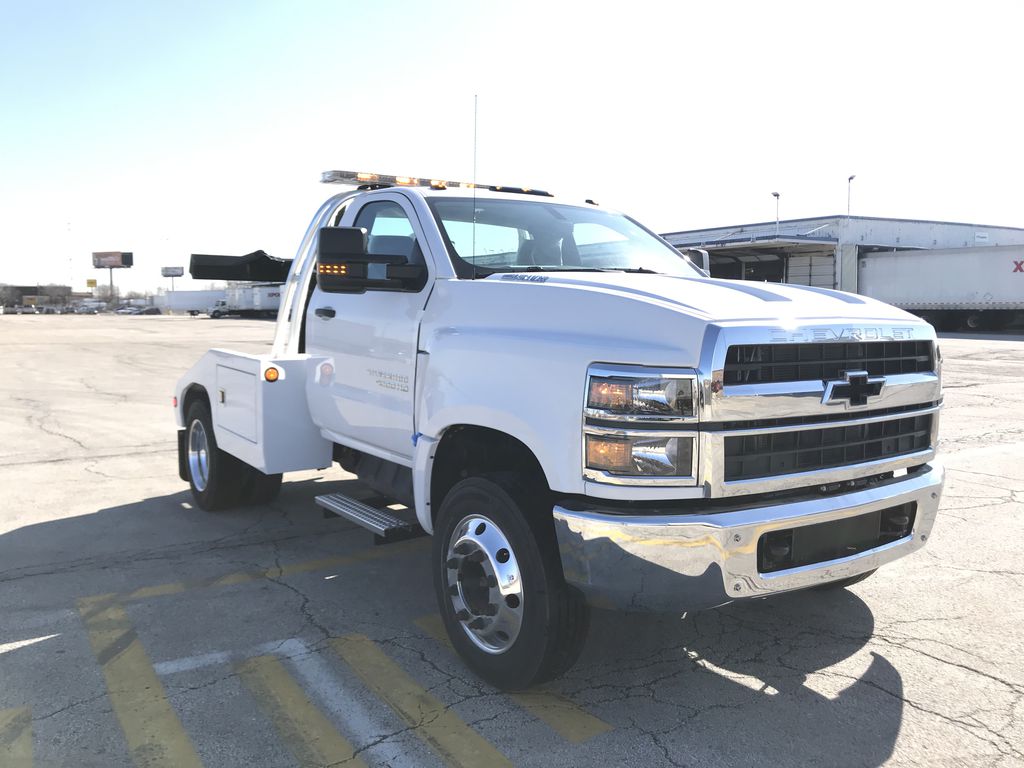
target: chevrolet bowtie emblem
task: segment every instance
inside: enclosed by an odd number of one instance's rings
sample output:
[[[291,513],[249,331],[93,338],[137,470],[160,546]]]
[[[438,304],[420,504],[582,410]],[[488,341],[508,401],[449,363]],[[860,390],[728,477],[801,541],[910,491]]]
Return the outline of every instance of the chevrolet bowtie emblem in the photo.
[[[845,403],[846,407],[867,405],[870,399],[880,395],[885,384],[885,377],[871,377],[867,371],[844,371],[842,379],[824,381],[825,387],[822,399],[823,404]]]

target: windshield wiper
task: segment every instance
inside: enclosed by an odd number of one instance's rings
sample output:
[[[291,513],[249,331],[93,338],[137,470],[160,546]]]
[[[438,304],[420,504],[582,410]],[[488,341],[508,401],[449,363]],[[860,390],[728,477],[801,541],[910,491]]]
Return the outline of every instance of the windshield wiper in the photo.
[[[642,267],[636,268],[622,268],[620,271],[627,273],[652,274],[662,274],[662,273]]]
[[[530,265],[522,268],[522,271],[533,272],[558,271],[571,272],[602,272],[613,271],[606,268],[588,267],[563,266],[555,265]]]

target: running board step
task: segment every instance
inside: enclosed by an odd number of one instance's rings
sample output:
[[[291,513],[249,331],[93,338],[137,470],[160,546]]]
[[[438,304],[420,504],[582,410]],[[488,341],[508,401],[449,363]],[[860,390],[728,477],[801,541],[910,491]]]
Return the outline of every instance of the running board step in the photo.
[[[425,535],[423,529],[416,523],[411,523],[395,515],[391,510],[374,507],[340,493],[315,496],[315,503],[327,511],[349,520],[375,534],[375,542],[379,544],[399,541]]]

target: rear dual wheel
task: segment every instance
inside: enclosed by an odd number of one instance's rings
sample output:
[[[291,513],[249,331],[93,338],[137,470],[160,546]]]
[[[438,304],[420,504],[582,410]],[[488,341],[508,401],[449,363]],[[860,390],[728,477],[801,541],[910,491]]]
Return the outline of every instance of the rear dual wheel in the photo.
[[[209,408],[205,401],[197,400],[190,405],[187,415],[187,461],[190,486],[194,500],[199,507],[207,511],[223,510],[240,504],[255,504],[266,503],[274,499],[280,490],[282,479],[282,474],[266,475],[218,448]]]
[[[589,611],[581,596],[564,582],[549,510],[545,511],[541,495],[530,491],[516,474],[504,473],[462,480],[451,489],[441,506],[435,526],[433,546],[436,594],[442,618],[451,643],[470,669],[487,682],[503,690],[524,689],[560,675],[573,665],[581,652],[589,624]]]

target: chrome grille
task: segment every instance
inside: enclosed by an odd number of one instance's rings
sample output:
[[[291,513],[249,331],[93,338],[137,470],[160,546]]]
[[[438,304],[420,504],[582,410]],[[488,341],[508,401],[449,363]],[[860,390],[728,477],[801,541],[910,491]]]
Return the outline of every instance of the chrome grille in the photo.
[[[930,449],[933,420],[932,413],[910,417],[833,427],[774,432],[750,435],[726,436],[724,440],[724,481],[756,479],[839,467],[901,456]]]
[[[935,370],[932,341],[924,340],[899,341],[781,344],[750,344],[729,346],[726,354],[723,383],[729,385],[828,380],[841,377],[845,370],[864,370],[873,376],[883,376],[931,372]]]

